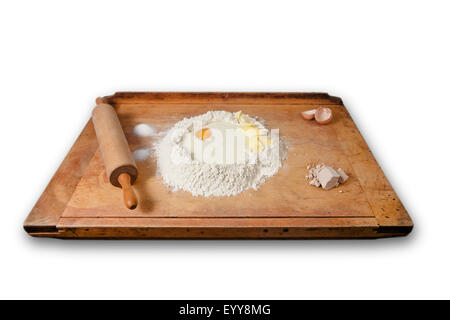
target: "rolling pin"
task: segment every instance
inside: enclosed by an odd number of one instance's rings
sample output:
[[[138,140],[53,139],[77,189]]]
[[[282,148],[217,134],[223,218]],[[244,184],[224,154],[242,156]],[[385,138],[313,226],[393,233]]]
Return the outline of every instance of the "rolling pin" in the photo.
[[[133,210],[137,207],[137,198],[131,185],[136,181],[138,174],[136,164],[132,155],[127,141],[117,115],[114,109],[111,105],[104,103],[100,97],[96,100],[97,104],[92,113],[92,118],[100,150],[109,180],[112,185],[123,189],[123,197],[126,208]]]

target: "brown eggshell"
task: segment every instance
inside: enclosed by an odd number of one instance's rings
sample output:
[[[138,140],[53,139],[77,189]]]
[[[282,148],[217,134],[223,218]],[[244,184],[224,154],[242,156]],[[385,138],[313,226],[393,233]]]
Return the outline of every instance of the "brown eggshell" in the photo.
[[[310,120],[314,119],[316,111],[316,109],[311,109],[313,110],[308,110],[301,113],[302,117],[306,120]]]
[[[315,116],[315,120],[320,124],[327,124],[331,122],[333,117],[332,109],[324,107],[319,107],[316,111]]]

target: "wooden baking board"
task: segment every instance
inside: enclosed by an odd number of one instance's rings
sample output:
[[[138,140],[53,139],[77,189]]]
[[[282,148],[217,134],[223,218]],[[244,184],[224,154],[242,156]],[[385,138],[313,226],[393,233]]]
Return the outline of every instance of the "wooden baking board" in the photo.
[[[110,185],[106,176],[92,123],[88,123],[25,222],[25,230],[32,236],[63,238],[123,238],[130,239],[153,238],[215,238],[238,239],[252,238],[261,239],[277,238],[290,239],[313,238],[375,238],[407,235],[412,229],[413,223],[376,161],[340,99],[321,93],[179,93],[145,92],[139,93],[123,92],[106,97],[106,102],[115,107],[132,151],[152,144],[156,138],[138,138],[131,131],[137,123],[151,123],[160,131],[165,131],[179,120],[213,110],[239,111],[265,119],[268,128],[280,128],[280,135],[288,144],[288,156],[283,166],[275,176],[267,180],[258,191],[249,190],[233,197],[195,197],[186,192],[171,192],[156,174],[156,162],[154,158],[138,164],[139,176],[134,186],[139,200],[138,208],[132,211],[125,208],[122,202],[121,190]],[[319,162],[342,168],[350,177],[346,183],[329,191],[309,186],[305,178],[307,165]],[[320,106],[331,107],[335,116],[333,122],[325,126],[301,119],[300,112]]]

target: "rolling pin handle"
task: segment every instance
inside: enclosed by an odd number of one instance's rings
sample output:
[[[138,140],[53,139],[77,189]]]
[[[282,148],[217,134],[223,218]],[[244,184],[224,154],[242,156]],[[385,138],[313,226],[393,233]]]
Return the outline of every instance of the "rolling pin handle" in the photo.
[[[121,186],[123,190],[123,194],[124,200],[125,205],[128,209],[133,210],[137,207],[137,198],[131,186],[131,179],[130,175],[126,173],[121,173],[118,178],[118,181]]]
[[[96,104],[99,105],[105,103],[105,102],[104,98],[100,97],[96,98]]]

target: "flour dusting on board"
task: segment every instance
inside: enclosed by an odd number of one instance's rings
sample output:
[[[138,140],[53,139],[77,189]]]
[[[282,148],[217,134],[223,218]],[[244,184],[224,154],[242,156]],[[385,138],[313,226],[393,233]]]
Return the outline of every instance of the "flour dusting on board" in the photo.
[[[144,148],[140,148],[142,149],[138,149],[133,152],[133,159],[134,157],[135,161],[139,161],[138,162],[147,160],[148,157],[149,159],[150,153],[151,155],[150,149]]]
[[[269,131],[264,125],[263,120],[253,118],[240,112],[233,113],[224,111],[210,111],[201,115],[184,119],[175,124],[155,146],[158,168],[158,172],[164,181],[173,191],[182,190],[189,192],[195,196],[233,196],[249,189],[256,189],[269,178],[276,174],[286,156],[286,145],[279,139],[278,130]]]
[[[147,137],[156,135],[157,131],[157,129],[152,125],[146,123],[143,123],[136,125],[133,130],[133,133],[137,136],[143,137]]]

